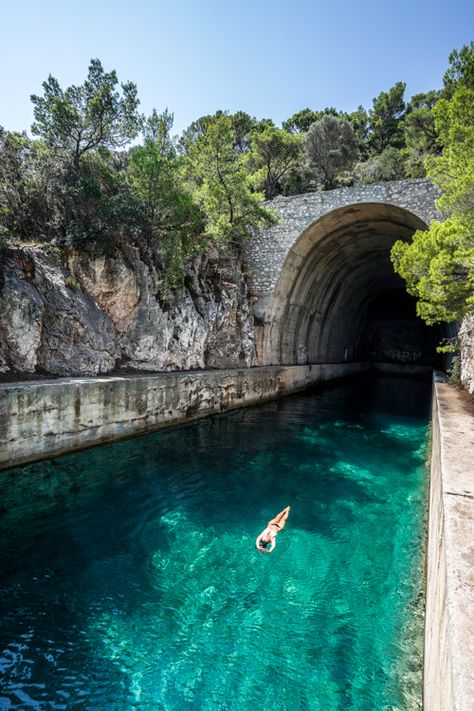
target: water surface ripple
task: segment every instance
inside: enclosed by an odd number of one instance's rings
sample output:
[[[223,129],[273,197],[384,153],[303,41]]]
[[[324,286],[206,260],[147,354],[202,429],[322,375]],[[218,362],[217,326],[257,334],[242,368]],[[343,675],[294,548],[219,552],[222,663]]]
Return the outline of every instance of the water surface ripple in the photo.
[[[420,707],[423,523],[426,493],[425,471],[429,386],[414,380],[380,378],[356,380],[243,411],[10,471],[22,492],[20,508],[3,516],[0,603],[2,613],[0,709],[48,709],[232,710],[390,711]],[[268,520],[289,503],[293,510],[272,556],[257,553],[253,542]]]

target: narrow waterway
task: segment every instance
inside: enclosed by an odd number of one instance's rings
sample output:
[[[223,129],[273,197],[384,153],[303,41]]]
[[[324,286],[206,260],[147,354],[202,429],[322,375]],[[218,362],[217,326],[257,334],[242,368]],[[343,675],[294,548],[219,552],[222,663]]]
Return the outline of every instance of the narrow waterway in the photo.
[[[423,558],[427,444],[430,385],[417,380],[379,377],[348,382],[253,408],[13,470],[2,477],[14,476],[21,491],[21,507],[3,514],[1,576],[0,709],[210,710],[387,710],[420,708],[421,685]],[[255,550],[255,538],[269,519],[289,503],[292,512],[271,556]],[[42,497],[48,500],[48,510],[40,506]]]

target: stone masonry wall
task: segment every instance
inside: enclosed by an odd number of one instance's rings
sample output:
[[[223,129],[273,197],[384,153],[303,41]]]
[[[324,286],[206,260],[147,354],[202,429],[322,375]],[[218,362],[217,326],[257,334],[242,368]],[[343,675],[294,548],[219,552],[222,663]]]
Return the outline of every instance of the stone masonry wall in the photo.
[[[260,232],[257,240],[249,240],[245,248],[246,260],[252,272],[251,283],[251,293],[256,296],[271,292],[275,286],[288,253],[302,233],[306,229],[316,220],[335,209],[359,203],[384,203],[403,208],[412,213],[428,224],[437,216],[435,202],[439,196],[439,192],[429,180],[405,180],[376,184],[341,188],[322,192],[286,197],[277,197],[267,206],[275,210],[280,219],[278,224]]]

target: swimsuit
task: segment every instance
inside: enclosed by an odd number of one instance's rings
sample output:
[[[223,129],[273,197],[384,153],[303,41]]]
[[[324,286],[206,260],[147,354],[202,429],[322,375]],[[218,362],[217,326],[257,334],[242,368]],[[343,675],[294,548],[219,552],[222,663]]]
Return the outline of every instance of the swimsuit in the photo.
[[[277,523],[273,522],[268,525],[273,525],[278,527],[281,531],[282,530],[281,526]]]

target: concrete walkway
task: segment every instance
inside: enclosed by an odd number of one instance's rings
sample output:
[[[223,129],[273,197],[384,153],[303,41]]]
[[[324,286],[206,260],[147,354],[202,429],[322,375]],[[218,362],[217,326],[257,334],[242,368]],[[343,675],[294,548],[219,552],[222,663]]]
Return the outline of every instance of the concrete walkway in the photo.
[[[472,711],[474,707],[474,400],[468,393],[446,383],[445,378],[439,375],[435,377],[433,400],[432,445],[427,580],[425,646],[424,711]]]

